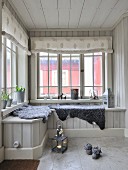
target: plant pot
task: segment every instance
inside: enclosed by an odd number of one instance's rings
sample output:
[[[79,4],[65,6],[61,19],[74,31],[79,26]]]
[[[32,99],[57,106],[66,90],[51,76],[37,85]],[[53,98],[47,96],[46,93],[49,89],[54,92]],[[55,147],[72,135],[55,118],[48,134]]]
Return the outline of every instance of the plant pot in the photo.
[[[7,104],[7,100],[1,100],[1,109],[5,109]]]
[[[17,94],[17,103],[21,103],[24,102],[24,96],[25,92],[16,92]]]
[[[7,107],[11,107],[12,101],[14,99],[8,99],[7,102]]]

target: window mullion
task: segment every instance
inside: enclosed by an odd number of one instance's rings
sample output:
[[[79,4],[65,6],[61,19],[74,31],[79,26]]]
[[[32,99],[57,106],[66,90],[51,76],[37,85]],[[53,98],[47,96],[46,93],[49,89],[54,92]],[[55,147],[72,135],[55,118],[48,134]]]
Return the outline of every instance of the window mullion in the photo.
[[[7,88],[7,50],[6,41],[6,37],[4,40],[4,48],[5,46],[4,51],[4,67],[5,65],[4,70],[4,77],[5,75],[4,81],[4,85],[5,89],[4,89],[6,92]]]
[[[92,74],[93,78],[93,91],[94,89],[94,52],[93,55],[93,64],[92,62],[93,66],[92,68],[93,70],[92,72],[93,76]]]
[[[71,57],[71,53],[70,55],[70,90],[72,87],[72,79],[71,74],[72,76],[71,71],[72,73],[71,62],[72,62]]]
[[[39,99],[40,94],[39,96],[40,88],[41,88],[40,85],[40,70],[39,72],[40,68],[40,61],[39,52],[37,55],[37,69],[38,67],[37,72],[37,88],[38,86],[37,91],[37,96]]]
[[[84,96],[84,85],[85,87],[84,80],[84,56],[82,53],[80,56],[80,97],[81,95],[83,99]]]
[[[49,95],[49,85],[50,85],[49,81],[49,77],[50,71],[49,72],[50,65],[49,60],[50,62],[49,57],[49,52],[48,54],[48,97]]]
[[[58,95],[62,93],[62,55],[59,54],[58,57]]]
[[[13,78],[13,74],[12,67],[13,69],[12,63],[12,59],[13,53],[12,48],[13,50],[13,45],[11,41],[11,55],[10,53],[11,57],[10,55],[11,61],[11,70],[10,68],[11,72],[11,87],[10,88],[12,93],[12,89],[13,85],[12,87],[14,79]]]

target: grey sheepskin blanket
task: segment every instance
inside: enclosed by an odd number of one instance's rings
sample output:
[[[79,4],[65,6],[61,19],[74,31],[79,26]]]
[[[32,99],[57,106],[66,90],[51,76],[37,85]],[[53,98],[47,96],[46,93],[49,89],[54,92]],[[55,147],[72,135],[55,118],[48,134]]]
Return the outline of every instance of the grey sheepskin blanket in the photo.
[[[17,116],[22,119],[29,119],[44,118],[42,119],[47,120],[49,115],[51,114],[51,111],[49,107],[47,106],[37,106],[25,105],[20,108],[12,112],[13,116]]]
[[[77,118],[85,120],[91,124],[94,122],[99,126],[102,131],[105,127],[105,108],[101,105],[58,105],[56,106],[51,106],[51,108],[55,109],[57,114],[59,118],[59,119],[63,121],[67,119],[67,117],[73,118],[77,117]]]

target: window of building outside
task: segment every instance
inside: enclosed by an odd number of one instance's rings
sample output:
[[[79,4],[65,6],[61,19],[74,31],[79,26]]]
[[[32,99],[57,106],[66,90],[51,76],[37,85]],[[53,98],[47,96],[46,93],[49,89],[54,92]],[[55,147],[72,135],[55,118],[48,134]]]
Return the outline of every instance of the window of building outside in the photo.
[[[38,75],[38,98],[43,98],[44,96],[56,98],[62,93],[68,98],[72,97],[71,96],[71,89],[79,89],[79,97],[82,96],[82,98],[90,97],[94,93],[99,96],[102,96],[103,90],[103,71],[102,67],[103,61],[102,53],[90,53],[82,55],[78,54],[55,54],[40,52],[39,55],[38,70],[39,68]]]
[[[16,47],[10,40],[3,37],[2,38],[2,90],[9,93],[13,93],[16,86]]]

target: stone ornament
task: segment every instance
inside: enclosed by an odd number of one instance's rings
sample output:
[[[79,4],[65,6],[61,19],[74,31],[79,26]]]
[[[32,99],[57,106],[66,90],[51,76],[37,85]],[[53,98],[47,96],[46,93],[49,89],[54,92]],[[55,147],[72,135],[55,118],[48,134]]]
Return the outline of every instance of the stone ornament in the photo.
[[[92,155],[92,159],[98,159],[101,155],[100,154],[102,153],[101,148],[97,147],[99,146],[95,147],[91,147],[93,146],[89,143],[88,143],[84,146],[84,150],[85,149],[87,154],[90,155]]]
[[[87,154],[90,155],[92,155],[92,145],[89,143],[85,145],[84,148],[85,149]]]

